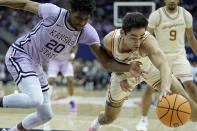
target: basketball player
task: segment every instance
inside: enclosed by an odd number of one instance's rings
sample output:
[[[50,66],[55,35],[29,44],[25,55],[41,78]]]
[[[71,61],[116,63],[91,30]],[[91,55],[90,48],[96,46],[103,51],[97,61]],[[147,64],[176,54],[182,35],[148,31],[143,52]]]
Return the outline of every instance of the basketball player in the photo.
[[[197,56],[197,42],[193,32],[193,25],[192,27],[193,20],[192,16],[187,10],[177,5],[179,4],[179,0],[165,0],[165,6],[160,8],[152,13],[149,18],[149,21],[148,30],[151,34],[155,33],[156,37],[157,40],[160,47],[164,52],[167,57],[168,62],[174,75],[182,82],[186,91],[195,102],[197,102],[197,89],[195,83],[193,82],[192,69],[188,60],[187,61],[185,46],[185,34],[186,32],[187,39],[192,49],[195,53]],[[147,114],[152,100],[152,96],[153,90],[150,86],[147,86],[147,88],[145,92],[143,97],[142,110],[142,116],[140,121],[136,129],[142,131],[140,130],[146,131],[148,123]]]
[[[118,61],[124,63],[131,63],[137,60],[143,63],[142,69],[148,72],[145,79],[141,79],[149,84],[154,88],[160,91],[160,101],[163,95],[165,97],[167,93],[170,93],[170,87],[173,93],[174,92],[178,93],[186,97],[191,103],[192,107],[193,117],[191,118],[197,117],[193,114],[197,112],[197,106],[193,100],[186,94],[183,88],[176,78],[172,74],[166,58],[163,53],[160,49],[156,40],[150,33],[146,31],[146,29],[148,22],[144,16],[141,13],[136,12],[132,13],[128,13],[123,19],[123,24],[122,28],[111,32],[105,36],[103,43],[105,47],[112,56]],[[134,78],[127,73],[115,73],[113,72],[111,76],[111,81],[110,86],[108,90],[107,98],[105,107],[105,111],[99,114],[98,118],[95,119],[88,131],[98,131],[101,125],[108,124],[112,123],[118,116],[124,102],[128,97],[135,86],[141,82],[135,83]]]
[[[38,15],[42,20],[33,28],[31,32],[20,38],[16,40],[9,49],[6,55],[6,65],[9,71],[13,77],[19,88],[21,92],[17,94],[13,94],[0,98],[0,107],[7,108],[34,108],[37,110],[25,118],[22,122],[10,129],[10,131],[22,131],[31,129],[43,124],[47,122],[51,119],[53,115],[50,102],[50,96],[48,83],[45,75],[42,69],[41,64],[47,62],[51,59],[62,56],[66,53],[70,51],[76,43],[84,43],[90,46],[90,48],[104,67],[112,71],[121,72],[130,71],[137,79],[145,73],[140,67],[141,63],[137,62],[131,65],[123,64],[117,62],[109,56],[105,50],[100,46],[99,42],[99,38],[97,33],[91,25],[87,23],[91,15],[95,9],[95,0],[71,0],[71,10],[66,10],[58,7],[52,4],[42,4],[28,0],[0,0],[0,5],[18,9],[26,10]]]
[[[74,93],[74,73],[73,66],[71,62],[75,57],[78,48],[76,47],[78,46],[74,46],[72,50],[72,51],[66,53],[69,53],[64,55],[66,56],[56,58],[52,60],[49,61],[48,66],[48,72],[47,70],[48,78],[48,82],[51,89],[52,90],[54,89],[52,87],[59,72],[67,79],[68,91],[69,96],[68,98],[70,102],[69,103],[70,107],[70,111],[72,112],[76,112],[76,106],[74,102],[73,97],[72,97]],[[56,95],[55,90],[51,92],[53,93],[52,94]]]

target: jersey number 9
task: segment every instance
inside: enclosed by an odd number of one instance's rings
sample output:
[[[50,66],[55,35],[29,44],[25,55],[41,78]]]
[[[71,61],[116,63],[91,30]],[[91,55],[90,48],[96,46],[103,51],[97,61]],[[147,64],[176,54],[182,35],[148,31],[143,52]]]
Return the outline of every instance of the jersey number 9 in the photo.
[[[172,41],[176,40],[176,30],[171,30],[170,33],[170,40]]]

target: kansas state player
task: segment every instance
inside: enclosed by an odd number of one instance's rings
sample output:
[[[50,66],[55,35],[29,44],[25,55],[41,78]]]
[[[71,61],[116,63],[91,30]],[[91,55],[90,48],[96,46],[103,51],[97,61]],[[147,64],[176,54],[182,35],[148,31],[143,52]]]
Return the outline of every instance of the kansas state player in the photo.
[[[111,71],[116,72],[130,72],[137,80],[146,72],[140,69],[141,62],[135,62],[130,65],[122,64],[117,62],[107,54],[106,50],[100,46],[99,42],[100,43],[98,35],[94,28],[89,24],[87,23],[91,15],[95,9],[95,0],[71,0],[71,10],[67,11],[52,4],[42,4],[35,2],[27,0],[0,0],[0,5],[18,9],[26,10],[38,15],[42,20],[33,28],[31,32],[20,38],[16,40],[9,49],[6,55],[6,64],[9,71],[13,77],[21,92],[17,94],[13,94],[0,98],[0,107],[7,108],[36,108],[35,112],[27,116],[22,122],[10,129],[10,131],[22,131],[31,129],[43,124],[47,122],[51,119],[53,115],[51,107],[48,83],[46,78],[41,67],[41,64],[49,61],[49,60],[67,53],[75,44],[80,43],[84,43],[90,46],[90,48],[96,56],[98,60],[102,63],[104,67]]]

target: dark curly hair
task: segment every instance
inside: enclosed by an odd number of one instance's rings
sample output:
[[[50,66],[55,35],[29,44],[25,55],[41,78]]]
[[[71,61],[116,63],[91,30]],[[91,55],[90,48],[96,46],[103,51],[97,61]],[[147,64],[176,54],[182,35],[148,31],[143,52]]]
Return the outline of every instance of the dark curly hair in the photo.
[[[70,3],[71,7],[71,11],[76,12],[74,11],[79,11],[87,14],[91,14],[95,11],[96,7],[96,3],[95,0],[71,0]]]
[[[122,28],[124,30],[125,34],[130,31],[131,31],[132,28],[143,28],[143,27],[147,28],[148,22],[147,20],[143,14],[138,12],[130,12],[132,13],[128,13],[123,17],[123,21]]]

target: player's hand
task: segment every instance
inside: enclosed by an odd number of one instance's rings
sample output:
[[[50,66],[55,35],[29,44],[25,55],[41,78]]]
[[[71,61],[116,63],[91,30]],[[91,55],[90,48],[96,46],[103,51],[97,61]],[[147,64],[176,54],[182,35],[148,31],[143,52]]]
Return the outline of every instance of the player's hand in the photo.
[[[147,72],[143,70],[142,70],[140,66],[142,65],[142,63],[138,61],[135,61],[134,63],[133,61],[130,67],[130,71],[129,71],[133,77],[135,77],[137,85],[139,82],[140,84],[140,77],[144,77],[142,78],[146,79],[145,75],[149,73]]]
[[[161,86],[161,92],[160,93],[159,100],[161,101],[164,96],[165,98],[167,94],[171,94],[172,93],[170,89],[170,86],[166,88],[162,88]]]
[[[131,92],[133,88],[133,87],[130,86],[127,80],[124,80],[120,82],[121,89],[125,92]]]

